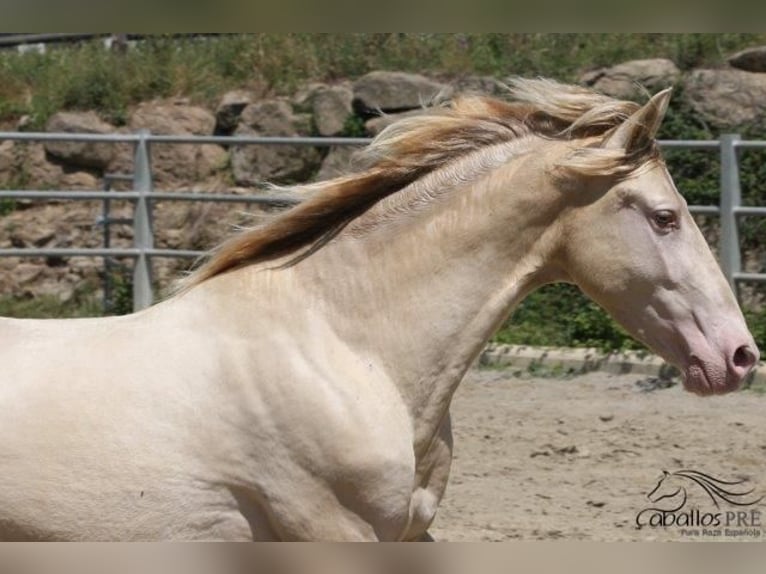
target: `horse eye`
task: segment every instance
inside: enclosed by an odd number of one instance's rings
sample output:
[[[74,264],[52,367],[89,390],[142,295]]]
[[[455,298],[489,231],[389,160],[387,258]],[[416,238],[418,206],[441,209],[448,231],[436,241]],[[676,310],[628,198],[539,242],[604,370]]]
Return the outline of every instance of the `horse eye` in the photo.
[[[677,227],[677,220],[676,215],[673,211],[669,210],[661,210],[654,212],[653,217],[654,222],[660,230],[668,230]]]

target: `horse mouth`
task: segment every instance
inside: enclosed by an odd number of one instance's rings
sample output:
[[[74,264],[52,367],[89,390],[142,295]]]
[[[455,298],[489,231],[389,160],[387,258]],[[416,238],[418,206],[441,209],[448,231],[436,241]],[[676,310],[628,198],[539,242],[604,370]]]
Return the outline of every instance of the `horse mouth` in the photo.
[[[683,383],[686,390],[700,396],[707,396],[720,394],[724,394],[735,391],[740,387],[742,380],[729,374],[725,366],[720,367],[703,361],[696,357],[692,357],[691,361],[683,370]]]

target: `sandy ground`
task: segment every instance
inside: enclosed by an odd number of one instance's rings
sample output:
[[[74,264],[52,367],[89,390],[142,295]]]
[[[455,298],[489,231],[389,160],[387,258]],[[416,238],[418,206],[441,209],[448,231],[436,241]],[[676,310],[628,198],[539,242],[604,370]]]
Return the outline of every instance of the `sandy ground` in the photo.
[[[736,500],[751,502],[766,493],[766,394],[749,391],[703,399],[682,390],[680,384],[662,389],[641,376],[594,373],[565,380],[514,375],[510,372],[472,369],[454,397],[452,409],[455,444],[451,479],[430,534],[437,540],[460,541],[486,541],[552,539],[611,541],[622,540],[731,540],[766,541],[766,499],[751,506],[737,508],[721,501],[718,509],[699,486],[676,478],[690,497],[679,513],[721,514],[721,527],[700,528],[672,526],[636,528],[636,515],[647,506],[671,508],[679,498],[670,497],[653,505],[646,497],[666,470],[695,469],[728,481],[746,480],[735,489],[755,488],[753,494]],[[724,513],[740,510],[751,513],[741,518],[739,528]]]

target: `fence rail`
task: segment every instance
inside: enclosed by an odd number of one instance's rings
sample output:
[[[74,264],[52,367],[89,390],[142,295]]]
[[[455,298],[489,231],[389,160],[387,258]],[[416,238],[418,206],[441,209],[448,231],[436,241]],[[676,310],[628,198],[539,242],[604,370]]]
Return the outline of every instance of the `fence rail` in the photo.
[[[175,201],[231,202],[280,206],[289,206],[302,201],[298,194],[274,193],[258,195],[222,194],[154,191],[151,170],[151,144],[218,144],[228,146],[251,145],[303,145],[319,147],[364,145],[371,140],[364,138],[196,136],[154,135],[144,130],[131,134],[89,134],[0,132],[0,140],[29,141],[56,141],[118,143],[132,143],[134,147],[134,172],[130,174],[106,174],[104,187],[102,191],[22,190],[0,190],[0,199],[79,200],[101,200],[104,207],[97,223],[104,225],[103,248],[0,248],[0,257],[73,257],[78,256],[103,257],[107,269],[113,257],[133,258],[133,308],[138,311],[152,304],[154,295],[152,283],[151,260],[158,257],[195,258],[202,255],[202,251],[161,249],[154,248],[154,231],[152,223],[152,202],[160,200]],[[664,149],[686,149],[719,151],[721,165],[719,206],[691,205],[691,213],[719,216],[721,221],[719,256],[722,270],[736,293],[740,282],[766,282],[766,274],[745,272],[742,268],[738,218],[749,216],[766,216],[766,207],[742,205],[738,152],[742,149],[766,149],[766,140],[743,141],[738,134],[724,134],[717,140],[668,140],[659,142]],[[132,223],[134,235],[132,248],[111,248],[108,227],[110,223]],[[133,218],[116,221],[109,216],[109,204],[115,200],[133,202]],[[132,185],[132,191],[111,192],[111,184],[116,181],[129,181]],[[105,298],[109,288],[105,284]]]

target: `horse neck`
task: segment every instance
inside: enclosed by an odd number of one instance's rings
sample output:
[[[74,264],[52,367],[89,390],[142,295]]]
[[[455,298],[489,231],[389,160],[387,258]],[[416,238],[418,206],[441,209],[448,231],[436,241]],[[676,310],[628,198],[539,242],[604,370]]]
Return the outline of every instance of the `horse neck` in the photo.
[[[556,235],[555,217],[560,195],[544,176],[539,157],[527,154],[506,161],[470,183],[454,186],[446,191],[429,181],[405,191],[349,227],[336,240],[294,268],[295,273],[305,275],[300,283],[313,286],[316,297],[324,302],[333,327],[343,341],[353,341],[354,351],[377,361],[395,383],[411,411],[420,439],[425,442],[443,417],[460,380],[510,310],[534,287],[556,278],[550,248]]]

